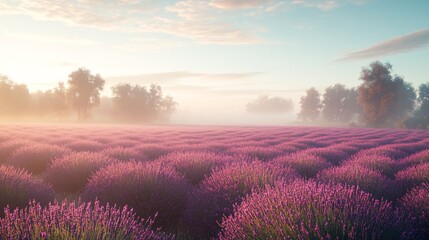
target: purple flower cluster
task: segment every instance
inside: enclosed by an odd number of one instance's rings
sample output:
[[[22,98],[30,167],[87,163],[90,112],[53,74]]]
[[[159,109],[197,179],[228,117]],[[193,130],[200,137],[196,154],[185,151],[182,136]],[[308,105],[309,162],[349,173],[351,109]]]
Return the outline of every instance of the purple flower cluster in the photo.
[[[145,159],[142,155],[141,153],[134,149],[129,147],[125,147],[119,146],[117,147],[110,147],[106,149],[103,150],[102,153],[115,159],[122,161],[128,161],[132,160],[139,161],[144,161]]]
[[[429,181],[429,131],[354,128],[262,127],[116,126],[55,125],[1,125],[0,130],[0,207],[22,208],[18,212],[23,211],[29,200],[34,199],[43,207],[57,197],[59,203],[51,205],[59,209],[65,199],[69,202],[81,198],[86,202],[74,204],[79,206],[98,199],[103,206],[115,204],[121,207],[127,206],[140,217],[151,220],[156,215],[153,225],[175,234],[180,239],[200,239],[218,236],[221,220],[241,215],[248,216],[240,210],[233,214],[243,200],[252,198],[260,193],[267,198],[261,191],[279,181],[283,181],[281,189],[291,192],[276,193],[288,204],[299,201],[288,210],[279,210],[268,200],[259,199],[263,206],[245,210],[258,214],[247,218],[251,227],[266,225],[263,231],[255,230],[258,235],[244,234],[241,227],[237,226],[237,236],[232,227],[224,227],[222,238],[229,238],[227,234],[239,239],[288,239],[394,239],[400,236],[410,239],[429,239],[424,234],[426,214],[427,185]],[[384,220],[389,213],[392,221],[399,219],[400,223],[394,231],[386,226]],[[54,239],[47,229],[38,233],[38,239]],[[30,215],[16,215],[17,230],[27,219],[17,220]],[[282,223],[277,219],[283,211],[289,218]],[[299,180],[288,187],[291,182],[301,178],[312,180],[308,183]],[[97,208],[90,207],[86,215]],[[74,219],[74,216],[64,215],[64,218]],[[392,201],[393,206],[383,198]],[[98,239],[110,238],[104,235]],[[145,226],[135,225],[144,230]],[[23,225],[24,230],[31,225]],[[365,203],[367,212],[363,213]]]
[[[334,148],[328,147],[324,147],[326,148],[314,148],[306,150],[305,153],[310,154],[312,154],[323,158],[327,161],[335,165],[339,165],[341,162],[347,158],[348,158],[348,154],[340,150]]]
[[[185,206],[187,196],[190,186],[186,180],[172,168],[153,163],[128,162],[111,165],[96,172],[90,179],[86,186],[82,196],[85,201],[89,201],[97,199],[103,203],[110,203],[122,206],[128,205],[129,207],[133,208],[137,215],[144,218],[152,217],[157,214],[158,216],[154,223],[158,226],[162,226],[166,227],[175,225]]]
[[[389,177],[393,177],[396,172],[400,169],[400,164],[396,161],[386,156],[382,155],[375,155],[377,154],[372,155],[358,154],[354,156],[351,159],[344,163],[344,165],[348,165],[359,166],[370,169],[371,170],[378,171],[384,175]]]
[[[160,233],[156,230],[152,230],[152,225],[153,221],[150,219],[144,220],[136,217],[134,213],[126,207],[120,208],[108,204],[104,207],[97,201],[93,203],[87,203],[73,202],[69,203],[65,201],[61,203],[55,202],[44,208],[38,203],[31,201],[29,206],[21,210],[8,208],[5,209],[5,217],[0,220],[0,239],[119,239],[134,239],[138,240],[145,239],[161,240],[166,239],[173,239],[172,236]]]
[[[315,155],[304,152],[297,152],[299,153],[290,154],[278,157],[270,162],[274,164],[283,167],[289,167],[295,170],[302,176],[307,178],[311,178],[315,176],[318,172],[324,169],[332,166],[332,164],[328,162],[324,159]]]
[[[221,225],[223,229],[218,239],[353,239],[400,239],[403,230],[398,224],[400,220],[390,202],[375,199],[369,194],[362,192],[356,187],[350,187],[342,185],[320,184],[313,182],[306,182],[298,181],[291,184],[282,182],[277,183],[274,187],[268,187],[263,193],[255,193],[245,199],[241,204],[236,206],[233,214],[224,218]]]
[[[35,199],[43,204],[47,204],[50,201],[54,200],[55,196],[55,193],[51,186],[34,177],[29,173],[24,170],[15,168],[10,166],[4,166],[0,165],[0,210],[9,205],[11,208],[20,207],[24,207],[31,199]]]
[[[171,166],[178,172],[184,175],[186,179],[188,179],[191,184],[196,185],[202,181],[205,177],[210,175],[212,171],[215,167],[220,167],[230,163],[235,160],[230,156],[222,154],[217,154],[209,152],[175,152],[170,154],[163,156],[156,160],[167,166]]]
[[[21,147],[14,151],[6,163],[14,166],[24,168],[34,174],[38,174],[42,173],[55,158],[60,157],[69,152],[69,150],[63,147],[55,146],[47,144],[28,144],[22,147]]]
[[[429,183],[429,162],[421,164],[413,166],[412,166],[395,174],[396,179],[398,183],[402,184],[406,189],[410,189],[410,188],[418,185],[425,182]]]
[[[44,172],[43,176],[44,180],[52,185],[56,192],[65,193],[75,193],[81,191],[87,182],[89,178],[93,173],[102,168],[118,162],[118,161],[100,152],[95,153],[93,152],[75,152],[54,160],[50,167]]]
[[[221,221],[223,215],[227,215],[232,213],[234,204],[241,202],[242,198],[254,191],[261,191],[267,185],[274,184],[275,181],[282,179],[285,181],[291,181],[298,178],[298,174],[293,170],[289,168],[282,168],[269,164],[257,161],[251,162],[238,162],[215,170],[210,177],[203,180],[199,186],[190,194],[184,218],[184,222],[187,227],[190,234],[197,239],[212,237],[216,235],[220,228],[217,223]]]
[[[412,189],[400,200],[401,206],[409,216],[414,226],[412,233],[416,239],[429,239],[429,183],[423,183],[423,184]]]
[[[331,168],[321,171],[316,177],[316,181],[328,183],[330,182],[339,183],[357,186],[366,192],[370,193],[379,198],[383,197],[388,198],[392,198],[394,194],[390,191],[393,181],[384,176],[379,172],[369,169],[360,165],[345,165],[337,167]]]

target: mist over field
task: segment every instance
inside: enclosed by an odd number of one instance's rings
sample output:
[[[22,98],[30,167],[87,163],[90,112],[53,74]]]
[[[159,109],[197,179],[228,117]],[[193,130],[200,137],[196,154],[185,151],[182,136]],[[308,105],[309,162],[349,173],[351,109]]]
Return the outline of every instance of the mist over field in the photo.
[[[429,1],[375,0],[1,0],[0,5],[0,240],[129,240],[228,240],[245,239],[428,240],[429,234]]]

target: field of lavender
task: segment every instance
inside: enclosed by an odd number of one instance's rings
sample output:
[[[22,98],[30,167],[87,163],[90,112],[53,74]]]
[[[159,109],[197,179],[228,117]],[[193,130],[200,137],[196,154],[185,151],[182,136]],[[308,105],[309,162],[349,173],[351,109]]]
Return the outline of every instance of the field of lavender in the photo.
[[[0,239],[429,239],[429,131],[379,129],[295,127],[163,127],[41,125],[0,125],[0,209]]]

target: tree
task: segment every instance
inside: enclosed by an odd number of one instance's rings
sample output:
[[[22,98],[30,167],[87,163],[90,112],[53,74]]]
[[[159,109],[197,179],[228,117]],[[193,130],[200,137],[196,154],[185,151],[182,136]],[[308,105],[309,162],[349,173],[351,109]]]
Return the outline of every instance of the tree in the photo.
[[[13,116],[21,115],[27,113],[29,106],[31,101],[29,91],[25,84],[17,84],[12,81],[6,76],[0,74],[0,113],[4,115]]]
[[[348,122],[352,120],[355,116],[361,112],[360,105],[359,107],[358,100],[358,94],[356,89],[354,88],[350,88],[352,89],[348,89],[346,97],[344,100],[343,105],[343,109],[340,115],[340,120],[343,122]]]
[[[292,111],[294,107],[291,99],[288,99],[280,97],[270,97],[267,95],[263,95],[261,96],[260,96],[255,100],[251,102],[246,105],[246,110],[251,113],[263,114],[272,113],[287,113]]]
[[[417,100],[418,102],[418,106],[413,116],[412,116],[403,122],[403,126],[409,128],[413,128],[428,129],[429,127],[429,83],[425,83],[427,84],[421,84],[419,87],[419,92]]]
[[[306,91],[306,96],[301,97],[300,103],[301,105],[301,110],[299,114],[298,113],[298,117],[304,121],[308,121],[308,120],[312,121],[316,120],[319,115],[320,111],[320,110],[322,106],[320,98],[320,94],[315,88],[311,88]]]
[[[33,98],[35,98],[35,102],[37,102],[37,106],[35,108],[37,114],[43,116],[47,115],[54,116],[62,120],[68,111],[69,107],[66,101],[66,89],[63,82],[59,82],[57,87],[44,91],[38,91],[37,93],[33,94]]]
[[[391,75],[392,66],[388,63],[384,64],[378,61],[376,61],[371,63],[369,68],[363,68],[360,78],[363,82],[358,89],[358,101],[362,109],[363,119],[368,125],[375,126],[382,126],[387,124],[391,125],[399,121],[399,119],[406,117],[413,109],[414,106],[415,96],[414,90],[412,86],[404,81],[401,77]]]
[[[58,116],[61,121],[69,111],[69,107],[67,103],[67,90],[63,82],[58,82],[58,86],[54,88],[52,93],[54,102],[53,106],[53,110],[54,114]]]
[[[79,120],[87,119],[89,115],[89,110],[94,106],[99,105],[100,101],[100,91],[102,91],[105,83],[105,79],[102,79],[100,75],[92,75],[89,69],[81,68],[70,74],[68,82],[69,86],[67,90],[67,98],[73,108],[77,111]]]
[[[391,124],[395,124],[409,117],[415,107],[416,97],[416,93],[414,88],[411,84],[406,82],[400,77],[395,76],[393,80],[395,95],[394,107],[390,109],[389,113]]]
[[[8,114],[10,110],[10,104],[9,106],[10,100],[10,99],[12,96],[12,89],[13,83],[7,76],[1,75],[0,76],[0,113],[3,114]]]
[[[344,85],[340,84],[336,84],[336,85],[328,87],[323,95],[323,105],[322,114],[325,119],[329,121],[338,122],[343,122],[350,121],[357,112],[358,111],[357,100],[357,95],[355,89],[347,89]]]
[[[117,116],[121,116],[122,120],[141,121],[145,122],[157,120],[167,120],[174,111],[177,104],[170,96],[163,97],[162,90],[160,86],[152,84],[148,91],[144,86],[125,84],[118,84],[112,87],[113,99],[112,99]]]

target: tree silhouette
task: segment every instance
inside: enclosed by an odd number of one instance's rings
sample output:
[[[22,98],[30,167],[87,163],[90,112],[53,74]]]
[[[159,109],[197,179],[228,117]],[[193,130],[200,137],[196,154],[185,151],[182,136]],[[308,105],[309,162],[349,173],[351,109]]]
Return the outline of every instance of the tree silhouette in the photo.
[[[60,120],[64,119],[65,116],[69,109],[69,107],[66,101],[66,90],[65,86],[63,82],[59,82],[57,87],[44,91],[39,91],[35,93],[32,97],[37,106],[35,106],[35,113],[40,116],[44,116],[48,115],[50,116],[54,116]]]
[[[30,95],[29,91],[26,85],[22,84],[17,84],[12,81],[6,76],[0,74],[0,114],[8,116],[17,116],[22,115],[28,112],[30,103],[31,102]]]
[[[416,110],[412,116],[403,122],[403,126],[409,128],[413,128],[428,129],[429,127],[429,83],[425,83],[427,84],[421,84],[419,87],[419,95],[417,99],[418,103],[418,106]]]
[[[270,97],[267,95],[264,95],[260,96],[255,100],[251,102],[246,105],[246,110],[251,113],[263,114],[270,113],[287,113],[292,111],[294,106],[292,101],[293,100],[280,97]]]
[[[168,96],[163,98],[162,90],[160,86],[152,84],[148,91],[144,86],[125,84],[118,84],[112,87],[113,98],[112,99],[114,105],[116,116],[120,116],[121,120],[138,121],[147,122],[157,120],[167,120],[172,112],[174,112],[176,104],[172,98]]]
[[[68,82],[69,86],[67,90],[67,98],[72,107],[77,111],[79,120],[87,119],[89,115],[89,111],[93,106],[97,106],[100,101],[100,92],[103,88],[106,81],[99,76],[101,75],[92,75],[89,69],[81,68],[70,74]]]
[[[427,84],[421,84],[419,87],[419,94],[418,98],[419,106],[418,110],[416,112],[416,117],[420,119],[420,123],[418,127],[426,129],[429,128],[429,83],[425,83]]]
[[[304,121],[309,121],[307,120],[313,121],[317,119],[318,117],[322,106],[320,98],[320,94],[316,89],[312,87],[306,91],[306,96],[301,97],[300,103],[301,105],[301,110],[299,114],[298,113],[298,117]]]
[[[358,100],[361,107],[363,120],[370,126],[381,126],[395,123],[412,111],[414,106],[415,96],[414,90],[411,85],[407,83],[399,76],[392,76],[391,72],[392,66],[388,63],[384,64],[378,61],[376,61],[371,63],[369,68],[363,68],[360,79],[364,82],[358,87]]]
[[[344,85],[340,84],[336,84],[333,86],[328,87],[323,95],[323,105],[322,114],[324,118],[329,121],[338,122],[345,122],[350,121],[357,112],[358,112],[357,93],[355,89],[347,89]]]

